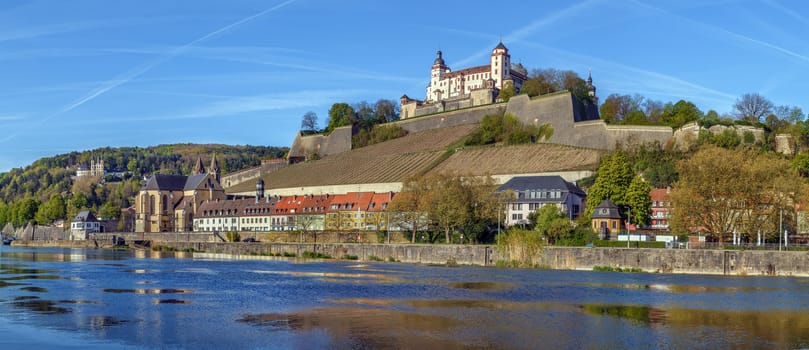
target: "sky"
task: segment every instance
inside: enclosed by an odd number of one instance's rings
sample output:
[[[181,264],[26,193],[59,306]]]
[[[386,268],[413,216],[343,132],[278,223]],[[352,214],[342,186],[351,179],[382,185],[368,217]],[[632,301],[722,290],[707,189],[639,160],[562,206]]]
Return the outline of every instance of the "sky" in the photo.
[[[590,71],[601,101],[611,94],[637,94],[662,102],[691,101],[704,111],[732,112],[733,103],[744,93],[758,93],[779,105],[798,106],[809,112],[809,1],[745,1],[617,0],[495,2],[487,1],[233,0],[225,1],[203,0],[1,0],[0,5],[0,172],[28,165],[39,158],[103,147],[147,146],[176,143],[212,143],[238,145],[290,146],[305,112],[316,112],[321,127],[326,126],[328,109],[335,102],[375,102],[380,98],[396,100],[404,94],[423,100],[436,50],[441,50],[448,66],[454,70],[488,63],[490,51],[501,41],[508,47],[513,63],[519,62],[529,69],[550,68],[574,71],[585,78]]]

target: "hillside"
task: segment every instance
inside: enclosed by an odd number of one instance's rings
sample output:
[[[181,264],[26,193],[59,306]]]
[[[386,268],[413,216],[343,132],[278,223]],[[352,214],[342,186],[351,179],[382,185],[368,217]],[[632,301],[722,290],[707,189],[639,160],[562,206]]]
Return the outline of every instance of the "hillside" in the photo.
[[[413,133],[400,138],[342,153],[325,157],[319,160],[295,164],[264,176],[265,188],[290,188],[294,187],[367,183],[399,182],[410,176],[424,171],[437,161],[446,151],[448,146],[468,135],[477,128],[477,124],[471,124]],[[247,193],[255,190],[255,183],[247,182],[226,189],[230,193]]]
[[[410,176],[427,172],[447,172],[469,175],[530,174],[545,172],[587,170],[595,170],[602,151],[576,147],[551,144],[533,144],[513,146],[490,146],[455,149],[453,153],[447,151],[477,129],[477,123],[412,133],[397,139],[325,157],[319,160],[295,164],[263,176],[266,189],[277,189],[316,186],[401,182]],[[228,193],[252,193],[255,189],[255,182],[246,182],[226,189]]]
[[[33,198],[42,202],[47,201],[52,194],[75,192],[77,185],[71,178],[79,165],[89,165],[92,158],[103,158],[106,171],[118,171],[125,175],[121,178],[110,177],[106,179],[109,183],[124,180],[138,181],[144,177],[155,173],[174,174],[189,174],[199,156],[201,157],[205,166],[209,165],[212,153],[216,155],[222,174],[258,165],[262,159],[282,157],[288,148],[257,146],[234,146],[210,144],[203,145],[195,144],[174,144],[140,148],[141,147],[102,148],[80,152],[73,152],[40,159],[23,168],[16,168],[0,175],[0,202],[10,204],[25,198]],[[92,197],[99,192],[94,204],[99,205],[107,200],[104,191],[90,190],[90,186],[79,186],[84,188],[87,196]],[[139,188],[138,184],[133,184],[129,187]]]
[[[507,146],[480,147],[456,150],[454,154],[434,168],[431,172],[447,172],[479,176],[501,174],[523,174],[560,171],[593,170],[597,167],[599,159],[603,151],[560,145],[539,143],[535,144]]]

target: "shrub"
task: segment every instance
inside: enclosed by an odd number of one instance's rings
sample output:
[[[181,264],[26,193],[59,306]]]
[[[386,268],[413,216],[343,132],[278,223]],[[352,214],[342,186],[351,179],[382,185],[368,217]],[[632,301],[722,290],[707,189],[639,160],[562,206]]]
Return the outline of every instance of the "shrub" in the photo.
[[[358,256],[356,255],[344,254],[341,259],[346,260],[358,260]]]
[[[370,261],[376,261],[380,262],[384,260],[378,256],[372,255],[368,257],[369,262]]]
[[[304,258],[319,259],[329,259],[333,258],[330,255],[317,252],[305,251],[300,255]]]
[[[508,260],[516,267],[530,267],[535,266],[534,261],[541,256],[545,244],[539,232],[514,228],[502,234],[498,235],[497,240],[497,248],[500,253],[508,257]]]
[[[240,235],[236,232],[232,231],[228,231],[226,234],[226,238],[228,241],[229,242],[240,242]]]

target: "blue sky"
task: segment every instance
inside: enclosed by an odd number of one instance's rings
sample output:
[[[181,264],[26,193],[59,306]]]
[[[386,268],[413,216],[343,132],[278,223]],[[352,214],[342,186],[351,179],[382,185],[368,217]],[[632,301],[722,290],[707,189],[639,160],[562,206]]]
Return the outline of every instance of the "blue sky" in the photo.
[[[615,1],[611,0],[502,2],[479,1],[394,1],[239,0],[225,1],[191,0],[160,1],[94,0],[2,0],[0,10],[0,172],[27,165],[41,157],[108,146],[146,146],[171,143],[211,143],[289,146],[305,112],[315,111],[324,125],[332,102],[373,102],[381,98],[397,100],[403,94],[423,99],[436,49],[442,50],[447,64],[454,69],[486,64],[491,50],[501,37],[515,61],[529,68],[553,68],[577,71],[584,78],[590,68],[601,100],[612,93],[636,94],[662,101],[690,100],[704,111],[731,112],[733,102],[743,93],[760,93],[778,105],[798,106],[809,112],[809,1]]]

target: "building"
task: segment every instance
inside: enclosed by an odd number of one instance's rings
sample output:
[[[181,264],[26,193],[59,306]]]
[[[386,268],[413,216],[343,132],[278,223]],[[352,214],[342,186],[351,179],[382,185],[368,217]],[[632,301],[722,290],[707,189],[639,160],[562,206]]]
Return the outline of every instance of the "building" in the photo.
[[[101,232],[101,224],[91,212],[85,210],[79,212],[74,218],[71,223],[71,240],[87,240],[90,233],[96,233]]]
[[[501,41],[491,52],[489,64],[452,71],[446,64],[443,58],[443,53],[439,50],[431,68],[430,81],[426,88],[426,96],[424,101],[412,99],[406,95],[402,96],[400,102],[402,120],[420,115],[473,106],[488,104],[495,102],[499,91],[507,84],[511,84],[514,88],[515,92],[519,92],[527,78],[527,70],[520,64],[512,65],[510,53]]]
[[[546,205],[555,205],[572,220],[579,216],[584,205],[586,193],[574,184],[567,181],[557,175],[553,176],[520,176],[514,177],[499,187],[497,191],[511,191],[514,195],[506,204],[506,216],[504,221],[506,226],[529,224],[528,215]]]
[[[79,177],[91,176],[96,177],[105,177],[104,160],[100,157],[96,158],[91,158],[89,167],[84,164],[79,165],[77,169],[76,176]]]
[[[385,231],[389,229],[390,221],[388,207],[395,197],[395,192],[388,192],[386,193],[374,193],[367,209],[365,219],[365,229],[368,230]]]
[[[648,228],[654,230],[658,230],[669,231],[669,218],[671,206],[670,195],[670,188],[659,188],[650,190],[650,198],[652,203],[649,221],[650,225]]]
[[[438,51],[431,69],[431,76],[430,83],[426,89],[426,101],[440,101],[470,94],[473,90],[490,87],[501,90],[507,81],[511,81],[516,91],[520,90],[527,77],[523,69],[512,67],[510,53],[501,41],[492,51],[490,58],[490,62],[486,65],[471,67],[453,71],[445,64],[441,51]],[[487,86],[487,82],[492,84]]]
[[[343,195],[337,195],[333,196],[326,213],[326,229],[339,231],[365,230],[365,219],[368,208],[373,197],[373,192],[350,192]]]
[[[604,199],[594,210],[591,221],[593,230],[599,234],[599,239],[607,240],[614,236],[617,237],[617,234],[624,228],[623,219],[617,206],[608,199]]]
[[[296,223],[297,229],[301,231],[323,231],[325,228],[325,216],[331,200],[333,196],[328,194],[324,195],[305,195],[298,213]]]
[[[144,186],[137,195],[135,204],[136,212],[135,228],[136,232],[188,232],[194,229],[194,218],[197,214],[201,205],[206,201],[217,200],[224,200],[226,196],[224,190],[219,182],[218,164],[214,155],[211,163],[211,167],[207,173],[201,173],[199,168],[195,169],[195,174],[190,176],[156,174],[149,178]]]

